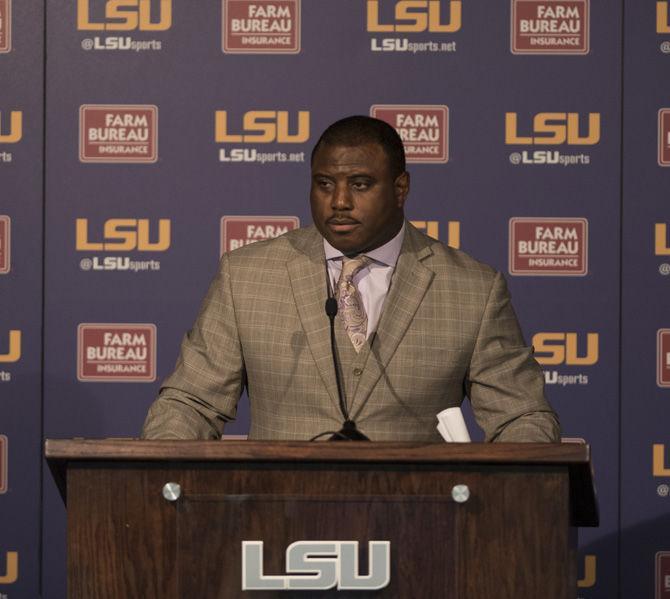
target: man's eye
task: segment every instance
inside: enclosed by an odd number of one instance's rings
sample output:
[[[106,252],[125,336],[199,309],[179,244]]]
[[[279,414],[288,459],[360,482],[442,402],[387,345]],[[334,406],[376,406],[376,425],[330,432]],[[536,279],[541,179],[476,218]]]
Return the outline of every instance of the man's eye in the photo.
[[[358,191],[367,190],[370,186],[370,182],[368,181],[356,181],[352,183],[352,187]]]
[[[329,189],[332,185],[330,181],[325,179],[319,179],[321,180],[317,180],[317,185],[321,188],[325,189]]]

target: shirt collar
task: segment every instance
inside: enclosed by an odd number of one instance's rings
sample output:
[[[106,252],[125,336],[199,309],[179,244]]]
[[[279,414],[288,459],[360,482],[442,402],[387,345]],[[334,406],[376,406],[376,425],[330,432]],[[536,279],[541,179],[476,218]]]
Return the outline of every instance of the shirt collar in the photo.
[[[405,224],[403,221],[403,225],[397,235],[385,244],[364,254],[378,263],[388,266],[395,266],[397,262],[401,249],[405,232]],[[342,259],[343,253],[335,248],[324,238],[323,241],[326,260]]]

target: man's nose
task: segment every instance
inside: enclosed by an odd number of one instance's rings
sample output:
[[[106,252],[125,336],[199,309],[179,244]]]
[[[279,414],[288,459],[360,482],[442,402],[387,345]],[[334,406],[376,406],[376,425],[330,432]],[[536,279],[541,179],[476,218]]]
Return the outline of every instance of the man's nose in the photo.
[[[345,184],[337,184],[334,190],[331,203],[333,209],[344,210],[351,209],[352,205],[351,195],[349,186]]]

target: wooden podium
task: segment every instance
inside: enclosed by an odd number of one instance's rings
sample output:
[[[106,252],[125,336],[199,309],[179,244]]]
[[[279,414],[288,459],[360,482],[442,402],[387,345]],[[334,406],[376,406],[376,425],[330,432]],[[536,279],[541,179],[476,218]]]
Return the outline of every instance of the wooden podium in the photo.
[[[302,598],[339,597],[413,599],[495,599],[530,598],[573,599],[577,596],[576,527],[599,524],[588,446],[579,444],[494,444],[328,443],[220,441],[46,440],[45,455],[66,504],[68,516],[68,595],[69,599]],[[260,576],[300,585],[311,576],[287,566],[287,547],[297,541],[322,541],[339,548],[346,541],[359,541],[357,571],[362,580],[370,570],[368,541],[388,541],[390,581],[380,590],[242,590],[243,541],[263,541]],[[344,549],[322,557],[344,581]],[[247,573],[252,563],[246,548],[244,554]]]

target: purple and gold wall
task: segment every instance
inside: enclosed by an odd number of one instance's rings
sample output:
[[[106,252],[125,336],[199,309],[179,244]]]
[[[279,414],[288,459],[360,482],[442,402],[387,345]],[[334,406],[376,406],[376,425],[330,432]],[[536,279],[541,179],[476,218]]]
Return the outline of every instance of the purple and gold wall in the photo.
[[[395,125],[405,139],[412,181],[407,216],[427,232],[505,272],[524,331],[545,371],[548,395],[560,416],[565,436],[585,438],[592,446],[602,526],[580,532],[580,597],[670,597],[670,375],[670,203],[662,186],[670,175],[670,15],[667,1],[541,0],[462,1],[330,0],[0,0],[0,598],[65,597],[65,511],[41,455],[42,438],[136,436],[160,383],[173,367],[182,335],[190,327],[222,252],[308,224],[309,153],[320,132],[335,119],[353,113],[377,115]],[[246,433],[249,415],[244,401],[230,433]]]

